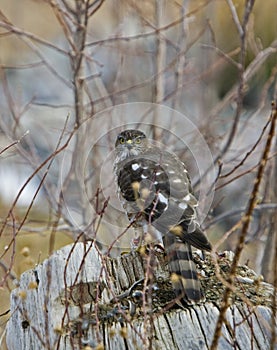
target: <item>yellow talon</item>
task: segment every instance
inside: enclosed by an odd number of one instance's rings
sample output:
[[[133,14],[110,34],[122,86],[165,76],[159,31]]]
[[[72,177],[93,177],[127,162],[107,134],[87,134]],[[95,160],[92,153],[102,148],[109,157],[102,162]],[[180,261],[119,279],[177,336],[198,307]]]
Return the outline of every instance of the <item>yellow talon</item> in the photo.
[[[183,232],[182,226],[178,225],[174,226],[170,226],[169,229],[170,232],[178,236],[181,236]]]

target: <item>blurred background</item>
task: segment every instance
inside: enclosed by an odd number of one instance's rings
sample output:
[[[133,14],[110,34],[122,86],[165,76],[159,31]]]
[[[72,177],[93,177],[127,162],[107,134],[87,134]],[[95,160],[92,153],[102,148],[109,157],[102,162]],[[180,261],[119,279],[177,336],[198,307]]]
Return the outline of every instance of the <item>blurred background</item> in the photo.
[[[0,185],[1,231],[0,238],[0,314],[5,314],[9,307],[9,295],[21,273],[41,262],[55,250],[77,239],[100,237],[101,245],[104,251],[127,223],[121,211],[106,201],[112,194],[109,186],[113,185],[110,167],[102,167],[111,163],[115,137],[120,130],[130,126],[140,128],[151,137],[179,155],[186,163],[190,171],[195,190],[200,197],[200,208],[204,208],[206,198],[213,198],[202,224],[214,245],[220,250],[235,250],[240,228],[232,229],[245,212],[268,133],[272,99],[276,99],[277,46],[276,1],[204,0],[94,1],[44,0],[0,0]],[[252,220],[241,262],[250,266],[269,282],[273,281],[272,268],[276,262],[273,251],[276,226],[277,185],[276,138],[262,180],[259,199]],[[0,326],[4,330],[6,319],[3,315],[0,319]],[[198,147],[197,160],[192,151],[192,145]],[[208,163],[205,150],[212,155]],[[198,131],[206,144],[200,143]],[[195,126],[192,133],[188,122]],[[153,103],[164,106],[161,110]]]

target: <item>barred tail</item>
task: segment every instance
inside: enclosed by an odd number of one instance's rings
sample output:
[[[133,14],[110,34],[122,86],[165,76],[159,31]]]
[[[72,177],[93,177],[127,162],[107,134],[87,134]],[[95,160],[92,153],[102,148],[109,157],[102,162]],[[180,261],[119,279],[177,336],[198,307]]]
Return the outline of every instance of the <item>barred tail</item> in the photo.
[[[201,285],[198,279],[195,265],[192,259],[192,253],[190,245],[181,241],[175,234],[168,232],[163,238],[165,250],[167,254],[168,260],[168,265],[174,290],[177,297],[183,299],[187,303],[196,303],[204,299],[204,297],[201,291]]]

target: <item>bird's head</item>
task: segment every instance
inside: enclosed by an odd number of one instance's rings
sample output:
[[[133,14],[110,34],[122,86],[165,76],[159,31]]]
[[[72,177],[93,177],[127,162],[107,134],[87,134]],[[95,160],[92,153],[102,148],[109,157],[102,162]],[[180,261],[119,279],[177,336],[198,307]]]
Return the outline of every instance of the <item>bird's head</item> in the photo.
[[[144,133],[138,130],[133,129],[127,130],[126,130],[120,133],[117,138],[115,145],[116,152],[121,161],[130,156],[137,156],[141,154],[146,150],[148,146],[148,142],[146,137]]]

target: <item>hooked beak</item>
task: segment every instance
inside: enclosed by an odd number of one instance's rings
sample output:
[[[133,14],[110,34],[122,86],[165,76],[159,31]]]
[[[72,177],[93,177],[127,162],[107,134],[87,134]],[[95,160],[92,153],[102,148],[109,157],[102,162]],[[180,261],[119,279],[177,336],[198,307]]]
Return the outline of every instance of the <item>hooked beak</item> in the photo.
[[[133,145],[133,141],[130,139],[126,141],[127,148],[130,149],[131,149]]]

